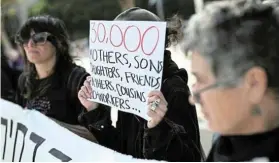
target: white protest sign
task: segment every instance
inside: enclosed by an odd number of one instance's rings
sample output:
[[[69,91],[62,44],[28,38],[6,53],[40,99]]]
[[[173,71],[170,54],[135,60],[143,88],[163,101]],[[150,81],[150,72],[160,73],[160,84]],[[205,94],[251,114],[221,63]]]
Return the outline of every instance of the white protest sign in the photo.
[[[131,162],[138,161],[148,161],[146,160],[133,159],[132,156],[124,155],[89,141],[78,136],[67,130],[37,111],[24,110],[19,106],[2,99],[0,100],[1,108],[1,151],[0,153],[1,161],[16,162],[25,161],[23,162],[45,161],[49,162],[66,161],[64,162],[73,161],[91,162],[100,161],[112,162],[127,161]]]
[[[160,90],[162,79],[163,63],[165,44],[166,22],[134,21],[90,21],[90,37],[89,41],[91,72],[92,77],[93,101],[107,105],[118,109],[121,111],[128,112],[139,116],[147,120],[150,118],[147,115],[148,106],[147,103],[147,96],[150,91],[156,90]]]

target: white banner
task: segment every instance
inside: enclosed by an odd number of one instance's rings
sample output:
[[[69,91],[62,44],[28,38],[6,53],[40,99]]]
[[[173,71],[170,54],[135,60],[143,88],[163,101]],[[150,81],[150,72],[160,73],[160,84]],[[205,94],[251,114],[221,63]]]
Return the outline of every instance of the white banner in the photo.
[[[52,162],[63,161],[67,162],[72,161],[86,162],[105,161],[109,162],[120,161],[148,161],[135,159],[130,156],[124,155],[86,140],[74,134],[68,130],[58,125],[58,124],[42,114],[36,111],[30,110],[23,110],[20,106],[1,99],[1,149],[0,156],[2,161],[16,162],[21,161],[29,162],[34,161],[38,162],[43,161]]]
[[[90,20],[90,37],[89,42],[91,70],[92,79],[93,97],[91,100],[116,108],[121,111],[128,112],[140,116],[148,121],[147,111],[148,107],[147,102],[147,96],[150,91],[156,90],[160,90],[161,86],[162,78],[163,64],[165,44],[166,26],[166,22],[134,21],[94,21]]]

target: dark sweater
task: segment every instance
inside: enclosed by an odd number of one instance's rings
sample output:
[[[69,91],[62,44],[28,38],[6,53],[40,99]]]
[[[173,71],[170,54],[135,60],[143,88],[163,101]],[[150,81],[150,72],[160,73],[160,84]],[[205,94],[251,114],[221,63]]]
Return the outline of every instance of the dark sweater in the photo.
[[[258,161],[265,162],[270,161],[274,162],[275,161],[279,161],[279,128],[277,128],[268,132],[256,134],[245,136],[222,136],[217,139],[212,148],[207,161],[220,161],[225,162],[223,161],[236,162]]]
[[[21,72],[15,69],[13,69],[8,65],[8,61],[4,54],[2,52],[1,59],[1,98],[2,98],[9,101],[14,102],[15,102],[15,97],[17,88],[17,84],[18,78]]]
[[[57,74],[55,73],[47,78],[35,80],[34,92],[39,88],[40,84],[45,83],[50,85],[46,92],[40,95],[37,95],[29,99],[24,98],[23,95],[24,89],[20,89],[17,93],[16,102],[20,105],[25,108],[32,109],[39,111],[47,116],[69,124],[78,124],[78,116],[82,111],[82,106],[79,101],[77,95],[79,90],[87,76],[88,75],[84,69],[75,65],[74,65],[69,69],[65,70],[63,74]],[[19,80],[19,87],[22,88],[21,85],[25,85],[26,81],[26,75],[22,74]],[[78,68],[74,75],[73,74],[69,82],[69,77],[74,68]]]

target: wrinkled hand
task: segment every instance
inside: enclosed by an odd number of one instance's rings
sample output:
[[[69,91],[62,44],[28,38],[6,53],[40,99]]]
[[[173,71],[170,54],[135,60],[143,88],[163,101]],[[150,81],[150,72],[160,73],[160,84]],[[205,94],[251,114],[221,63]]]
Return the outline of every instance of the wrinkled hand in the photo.
[[[147,126],[149,128],[153,128],[159,124],[161,122],[165,115],[168,109],[167,106],[168,104],[163,95],[160,91],[153,91],[149,93],[148,98],[148,111],[147,115],[152,119],[148,121]],[[158,107],[155,108],[155,110],[152,110],[152,102],[156,101],[157,100],[158,102]]]
[[[98,107],[98,103],[90,101],[87,99],[92,99],[92,90],[91,85],[92,77],[90,76],[88,76],[84,82],[83,86],[81,88],[78,93],[78,96],[79,100],[83,106],[88,110],[86,111],[90,111],[96,109]]]

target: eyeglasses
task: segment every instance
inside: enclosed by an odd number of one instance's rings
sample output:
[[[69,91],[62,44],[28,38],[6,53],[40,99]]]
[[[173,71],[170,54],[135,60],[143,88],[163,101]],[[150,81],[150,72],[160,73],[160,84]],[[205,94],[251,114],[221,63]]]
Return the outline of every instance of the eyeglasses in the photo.
[[[20,37],[16,38],[16,43],[21,44],[19,45],[27,46],[29,42],[29,41],[31,38],[32,43],[36,45],[44,45],[46,42],[49,36],[51,36],[51,34],[47,32],[39,32],[41,33],[36,33],[34,34],[29,38],[25,39],[19,38]]]
[[[194,97],[195,104],[196,103],[200,104],[201,102],[201,93],[202,93],[211,89],[212,89],[222,86],[226,83],[229,83],[227,82],[218,82],[213,84],[212,84],[206,87],[194,92],[193,92],[192,96]]]
[[[194,98],[195,103],[200,104],[201,104],[201,93],[202,93],[211,89],[217,88],[223,86],[228,85],[226,86],[232,85],[230,86],[234,85],[240,81],[236,80],[232,79],[234,80],[229,80],[221,81],[217,82],[206,87],[192,93],[192,95]]]

